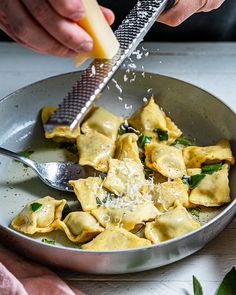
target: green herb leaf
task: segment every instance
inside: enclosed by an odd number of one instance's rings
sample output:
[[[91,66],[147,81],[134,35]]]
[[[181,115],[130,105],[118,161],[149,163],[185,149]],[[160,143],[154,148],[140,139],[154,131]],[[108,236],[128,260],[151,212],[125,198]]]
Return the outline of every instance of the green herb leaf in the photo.
[[[190,177],[191,176],[183,176],[182,179],[183,184],[189,185]]]
[[[105,204],[105,203],[113,201],[112,200],[112,196],[113,196],[115,195],[109,192],[107,192],[107,196],[104,198],[102,202]]]
[[[102,204],[101,200],[97,197],[96,196],[96,201],[98,206],[101,206]]]
[[[194,295],[203,295],[203,292],[202,287],[200,283],[194,275],[193,277],[193,287]]]
[[[190,209],[190,213],[194,216],[198,218],[199,218],[201,210],[201,208],[192,208],[194,209]]]
[[[59,148],[64,149],[65,149],[71,153],[76,154],[78,154],[78,150],[76,144],[69,143],[65,142],[64,142],[60,144]]]
[[[29,157],[35,152],[31,150],[25,150],[27,151],[22,151],[18,152],[19,155],[27,158],[31,158]]]
[[[192,176],[191,177],[189,183],[189,187],[190,189],[194,189],[199,183],[206,175],[204,174],[197,174]]]
[[[145,135],[141,135],[138,140],[138,143],[141,148],[142,148],[146,145],[144,144],[149,144],[151,142],[152,138],[153,137],[149,137]]]
[[[213,173],[218,171],[222,169],[222,163],[218,163],[216,164],[206,165],[201,168],[202,172],[202,173],[209,174],[213,174]]]
[[[225,276],[216,294],[217,295],[235,295],[236,289],[236,270],[234,266]]]
[[[126,127],[124,123],[122,123],[119,128],[118,133],[119,135],[123,135],[123,134],[127,133]]]
[[[160,141],[167,141],[168,139],[168,132],[167,130],[163,130],[158,128],[153,130],[155,132],[156,132]]]
[[[43,241],[41,242],[45,243],[55,245],[55,241],[53,240],[49,240],[45,238],[41,240]]]
[[[142,153],[139,155],[141,163],[144,165],[145,165],[145,155],[146,154]]]
[[[197,175],[189,176],[183,176],[182,178],[182,182],[187,185],[189,185],[190,190],[191,189],[194,189],[198,184],[206,175],[204,174],[195,174]]]
[[[31,208],[33,212],[37,211],[38,209],[42,207],[42,204],[36,202],[31,204]]]
[[[182,137],[177,138],[173,144],[171,145],[181,144],[179,145],[187,146],[191,146],[193,145],[193,141],[192,139],[181,136]]]
[[[72,211],[69,206],[67,202],[64,206],[62,213],[62,219],[66,219],[65,218],[68,214],[72,212]]]

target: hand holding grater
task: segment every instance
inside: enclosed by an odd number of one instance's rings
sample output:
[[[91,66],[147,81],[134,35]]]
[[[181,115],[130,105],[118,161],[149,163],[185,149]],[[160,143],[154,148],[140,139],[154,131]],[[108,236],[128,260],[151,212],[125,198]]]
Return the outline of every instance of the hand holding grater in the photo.
[[[56,127],[61,125],[68,126],[72,129],[79,123],[82,121],[85,116],[90,110],[97,97],[105,87],[127,57],[129,57],[143,39],[158,17],[164,10],[174,5],[178,1],[174,0],[139,0],[135,6],[124,20],[115,33],[115,35],[120,44],[120,48],[118,52],[111,60],[95,59],[87,69],[83,73],[80,79],[75,84],[65,97],[57,109],[51,116],[45,125],[45,130],[51,131]]]

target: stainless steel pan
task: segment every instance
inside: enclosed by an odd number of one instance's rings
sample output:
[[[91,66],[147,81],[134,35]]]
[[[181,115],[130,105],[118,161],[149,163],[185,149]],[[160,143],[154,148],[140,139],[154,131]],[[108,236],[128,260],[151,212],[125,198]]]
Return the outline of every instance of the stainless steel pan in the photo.
[[[42,236],[27,237],[9,228],[10,221],[22,208],[29,201],[45,195],[51,195],[56,198],[65,197],[72,203],[75,198],[70,194],[62,194],[43,185],[40,180],[19,164],[0,156],[0,239],[10,247],[14,248],[21,253],[33,259],[49,265],[95,274],[110,274],[143,271],[172,263],[193,253],[201,248],[212,239],[216,237],[234,217],[236,212],[236,168],[231,168],[231,193],[233,200],[230,204],[219,211],[215,217],[206,213],[206,218],[211,220],[198,230],[179,238],[145,248],[117,251],[105,251],[101,252],[81,250],[67,240],[62,233],[56,232],[49,234],[49,238],[54,238],[58,243],[54,246],[41,243]],[[199,144],[211,144],[222,138],[227,138],[231,140],[233,151],[236,156],[236,116],[227,106],[207,92],[187,83],[175,79],[154,74],[146,74],[145,79],[142,74],[137,72],[135,83],[124,82],[123,74],[121,70],[114,79],[122,85],[123,90],[121,94],[115,84],[111,83],[98,103],[117,115],[127,116],[143,104],[143,97],[147,96],[147,90],[152,88],[157,101],[183,131],[186,135],[196,138]],[[0,101],[0,146],[16,151],[27,149],[35,150],[33,158],[41,161],[66,159],[71,156],[63,150],[58,148],[57,144],[45,140],[40,122],[39,111],[44,105],[57,105],[66,92],[79,77],[81,73],[72,73],[45,80],[19,90]],[[123,101],[117,98],[122,97]]]

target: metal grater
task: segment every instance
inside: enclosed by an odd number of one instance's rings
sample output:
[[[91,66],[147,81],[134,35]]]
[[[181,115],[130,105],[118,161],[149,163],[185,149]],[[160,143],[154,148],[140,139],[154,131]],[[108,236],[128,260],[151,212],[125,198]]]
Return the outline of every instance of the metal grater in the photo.
[[[135,49],[143,39],[158,17],[166,8],[174,4],[177,1],[171,0],[139,0],[135,6],[124,20],[115,33],[116,36],[120,44],[120,49],[113,59],[109,60],[99,59],[95,59],[87,69],[83,73],[80,79],[75,84],[49,119],[45,125],[45,130],[52,131],[57,126],[63,125],[68,126],[72,129],[83,120],[84,116],[88,113],[97,97],[124,61]]]

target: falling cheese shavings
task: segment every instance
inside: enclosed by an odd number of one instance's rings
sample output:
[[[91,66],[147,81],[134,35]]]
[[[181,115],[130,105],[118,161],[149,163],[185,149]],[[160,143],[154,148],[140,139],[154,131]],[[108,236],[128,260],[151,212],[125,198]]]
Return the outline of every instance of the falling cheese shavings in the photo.
[[[137,60],[139,60],[143,57],[143,53],[139,50],[135,51],[132,53],[132,56],[135,56]]]
[[[136,78],[136,75],[134,78],[130,79],[130,83],[135,82]]]
[[[97,75],[96,74],[96,67],[93,65],[91,68],[91,73],[90,77]]]
[[[125,70],[125,72],[123,76],[123,79],[124,83],[135,83],[137,78],[136,72],[137,66],[134,60],[134,59],[139,60],[149,56],[149,52],[148,49],[143,46],[142,45],[141,49],[137,49],[132,53],[130,57],[127,58],[124,62],[122,66]],[[122,86],[118,83],[116,79],[112,78],[112,81],[114,84],[120,95],[121,93],[122,95],[123,91]],[[149,98],[146,98],[151,94],[149,93],[153,93],[153,88],[149,88],[148,90],[147,88],[147,97],[143,98],[143,102],[147,102]],[[123,106],[125,110],[129,110],[133,108],[134,107],[127,102],[125,102]],[[144,65],[141,65],[141,69],[144,71],[141,74],[144,79],[146,77],[146,73],[144,67]],[[125,99],[119,95],[117,97],[119,101],[123,102]],[[109,86],[107,86],[108,91],[109,90]],[[131,22],[129,22],[129,25],[131,25]]]
[[[124,76],[124,82],[127,82],[128,80],[128,78],[126,74]]]
[[[132,109],[132,105],[129,105],[125,104],[124,107],[125,105],[125,109],[128,109],[126,110],[131,109]]]
[[[112,80],[115,85],[115,86],[121,94],[123,91],[121,87],[115,79],[113,78]]]
[[[131,69],[136,69],[138,67],[134,64],[136,63],[131,63],[127,65],[129,66],[128,67]]]

